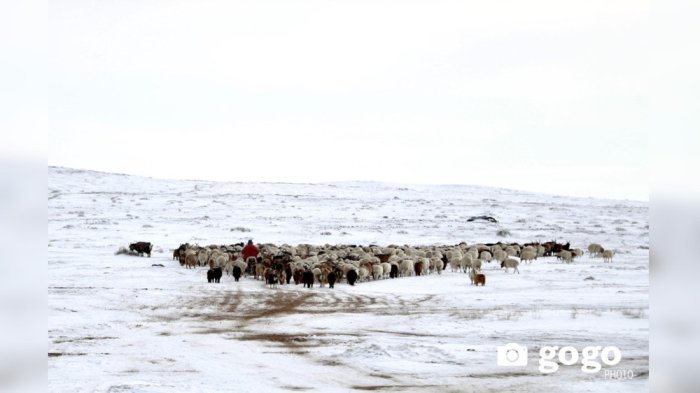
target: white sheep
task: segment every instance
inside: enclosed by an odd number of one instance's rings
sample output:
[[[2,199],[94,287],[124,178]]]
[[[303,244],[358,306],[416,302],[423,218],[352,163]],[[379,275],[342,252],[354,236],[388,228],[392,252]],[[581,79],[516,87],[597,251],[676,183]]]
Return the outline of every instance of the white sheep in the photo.
[[[523,250],[520,255],[520,257],[521,261],[530,263],[534,260],[535,260],[537,256],[533,248],[532,250]]]
[[[203,266],[207,265],[207,264],[209,257],[209,252],[205,249],[201,249],[197,255],[198,265]]]
[[[501,263],[501,268],[505,268],[505,270],[507,274],[509,268],[513,268],[515,273],[517,272],[519,275],[519,271],[518,269],[519,263],[516,259],[509,258],[502,262]]]
[[[482,251],[479,259],[483,260],[481,261],[490,262],[492,259],[492,254],[488,251]]]
[[[506,258],[507,260],[508,256],[506,252],[504,250],[500,249],[498,250],[496,250],[493,255],[493,260],[500,262],[503,262]]]
[[[368,281],[369,275],[370,275],[369,270],[368,270],[364,267],[360,267],[358,270],[358,281],[362,282],[364,281]]]
[[[470,253],[468,253],[458,262],[457,263],[458,271],[462,271],[466,273],[471,266],[474,259]]]
[[[430,261],[431,267],[440,275],[443,269],[443,262],[440,258],[436,257],[434,257],[430,259]]]
[[[475,259],[471,261],[471,263],[470,267],[472,271],[481,271],[482,263],[483,262],[479,259]]]
[[[382,264],[376,264],[372,266],[372,274],[373,280],[377,280],[383,278],[384,269],[383,268],[381,265]]]
[[[389,277],[391,270],[391,264],[387,262],[383,263],[381,263],[382,269],[383,270],[382,274],[383,278],[389,278]]]
[[[541,245],[537,245],[537,249],[536,254],[537,252],[537,257],[543,257],[546,251],[545,247]]]
[[[604,248],[599,244],[595,243],[591,243],[588,247],[589,254],[594,257],[599,256],[604,250]]]
[[[409,259],[405,259],[401,261],[399,272],[401,276],[412,276],[413,274],[414,268],[414,264],[413,260]]]
[[[571,252],[571,251],[566,250],[562,250],[558,255],[560,259],[567,263],[571,263],[573,259],[573,255]]]

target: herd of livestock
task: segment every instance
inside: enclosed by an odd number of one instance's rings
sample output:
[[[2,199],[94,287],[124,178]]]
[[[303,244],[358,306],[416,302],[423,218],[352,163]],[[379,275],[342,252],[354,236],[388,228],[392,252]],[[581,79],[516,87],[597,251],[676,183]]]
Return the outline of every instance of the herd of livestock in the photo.
[[[544,257],[555,257],[568,264],[585,253],[581,248],[571,248],[569,243],[562,244],[553,241],[542,243],[514,243],[472,244],[462,243],[451,246],[407,246],[391,245],[384,247],[377,246],[333,245],[318,246],[302,244],[296,246],[267,244],[260,245],[260,253],[256,259],[244,261],[242,254],[243,244],[201,246],[188,244],[182,244],[173,251],[173,258],[185,267],[208,266],[207,276],[208,282],[219,282],[224,273],[238,281],[240,277],[248,275],[255,279],[263,280],[272,287],[282,284],[303,284],[308,288],[319,282],[322,288],[327,284],[332,288],[335,283],[344,280],[350,285],[363,281],[441,273],[449,267],[453,272],[462,272],[468,274],[473,285],[485,285],[485,276],[481,269],[483,263],[497,263],[508,272],[519,273],[519,265]],[[602,257],[604,262],[611,262],[614,252],[603,248],[600,244],[593,243],[588,246],[588,254],[594,257]],[[146,241],[130,244],[130,249],[140,255],[145,252],[150,256],[152,245]]]

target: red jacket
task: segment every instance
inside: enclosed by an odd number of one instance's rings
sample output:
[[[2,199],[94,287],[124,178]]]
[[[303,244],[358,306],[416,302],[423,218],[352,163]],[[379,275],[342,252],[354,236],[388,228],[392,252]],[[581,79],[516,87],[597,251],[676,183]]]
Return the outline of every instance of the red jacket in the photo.
[[[257,248],[254,244],[251,244],[247,245],[243,248],[242,253],[245,260],[249,257],[257,257],[257,256],[260,251],[258,247]]]

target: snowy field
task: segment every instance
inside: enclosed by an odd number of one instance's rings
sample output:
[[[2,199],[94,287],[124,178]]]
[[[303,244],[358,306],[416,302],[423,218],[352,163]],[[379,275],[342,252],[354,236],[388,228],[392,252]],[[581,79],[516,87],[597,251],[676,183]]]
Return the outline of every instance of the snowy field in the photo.
[[[426,186],[367,183],[306,184],[241,183],[165,180],[49,167],[48,214],[48,344],[49,392],[294,392],[298,391],[475,392],[639,392],[648,390],[649,294],[648,203],[551,196],[474,186]],[[521,274],[507,274],[494,263],[484,264],[487,286],[473,287],[464,273],[452,273],[449,267],[443,274],[378,281],[310,290],[294,285],[271,289],[248,277],[237,283],[225,275],[220,284],[207,284],[205,269],[187,270],[171,259],[172,249],[185,242],[204,244],[234,244],[251,238],[260,243],[452,245],[457,243],[559,241],[584,249],[593,241],[617,252],[611,265],[585,255],[568,266],[550,256],[520,267]],[[618,346],[623,361],[596,374],[584,374],[579,365],[563,366],[552,375],[538,372],[539,348],[546,345],[584,347],[591,345]],[[527,367],[501,367],[496,362],[497,347],[513,342],[529,348]],[[135,241],[151,241],[155,246],[151,259],[113,254],[119,247]],[[467,222],[469,216],[493,215],[500,223]],[[624,378],[611,378],[611,370],[624,371]],[[509,237],[496,236],[499,229],[511,232]]]

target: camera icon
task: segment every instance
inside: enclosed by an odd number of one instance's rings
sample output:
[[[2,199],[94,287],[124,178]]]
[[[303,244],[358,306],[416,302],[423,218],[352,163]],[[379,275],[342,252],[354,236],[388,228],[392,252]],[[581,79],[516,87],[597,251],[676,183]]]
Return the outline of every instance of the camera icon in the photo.
[[[527,348],[518,344],[514,343],[511,343],[504,345],[497,348],[497,366],[526,366],[528,361]]]

